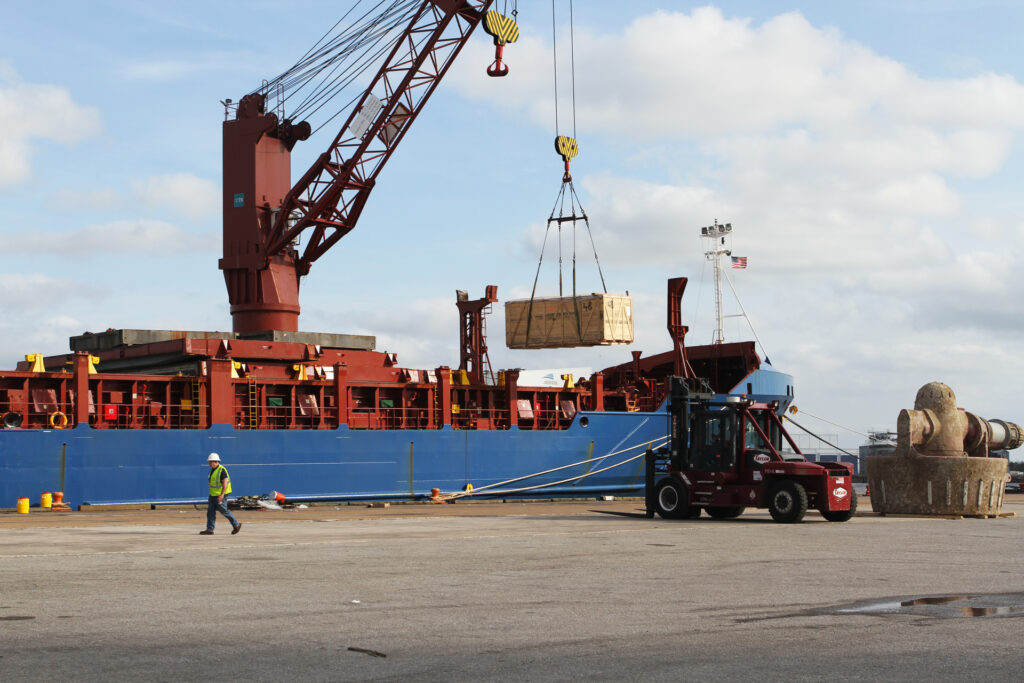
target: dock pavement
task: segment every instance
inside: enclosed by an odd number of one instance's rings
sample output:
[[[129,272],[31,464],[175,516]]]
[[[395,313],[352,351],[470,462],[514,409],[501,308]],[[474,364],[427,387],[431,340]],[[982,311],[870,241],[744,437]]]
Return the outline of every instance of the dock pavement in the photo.
[[[241,511],[242,532],[235,536],[221,519],[214,536],[199,536],[206,510],[188,508],[126,511],[0,513],[0,681],[75,680],[385,680],[733,681],[798,680],[1021,680],[1020,635],[1024,626],[1024,496],[1006,496],[1006,518],[955,520],[873,516],[867,498],[861,498],[862,514],[847,523],[828,523],[812,511],[802,525],[776,525],[764,511],[749,511],[738,519],[669,521],[643,518],[641,500],[394,505],[387,508],[324,504],[302,510]]]

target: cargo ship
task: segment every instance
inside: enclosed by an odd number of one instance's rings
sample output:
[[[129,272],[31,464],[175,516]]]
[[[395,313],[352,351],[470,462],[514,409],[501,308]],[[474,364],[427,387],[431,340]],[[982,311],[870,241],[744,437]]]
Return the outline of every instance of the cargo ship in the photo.
[[[624,362],[581,378],[567,373],[558,386],[527,386],[516,369],[491,372],[484,319],[497,299],[497,286],[488,286],[479,300],[458,291],[459,363],[425,368],[403,367],[396,354],[378,351],[373,336],[299,332],[299,283],[312,264],[355,226],[379,173],[475,28],[482,23],[495,40],[497,61],[487,73],[502,76],[501,49],[511,38],[509,19],[490,11],[490,0],[393,3],[386,18],[368,13],[310,51],[298,65],[235,102],[224,100],[223,146],[224,250],[220,261],[231,306],[232,332],[115,329],[71,338],[69,352],[50,356],[31,354],[14,371],[0,371],[0,502],[57,490],[70,505],[126,503],[172,504],[204,501],[205,455],[217,451],[231,472],[235,496],[283,492],[292,500],[417,500],[436,493],[469,490],[491,496],[569,496],[636,493],[643,487],[643,451],[667,439],[666,389],[668,376],[683,376],[716,394],[743,394],[785,410],[793,398],[792,378],[761,361],[752,341],[687,347],[680,309],[686,278],[667,280],[668,352],[647,356],[635,351]],[[322,73],[334,78],[340,53],[362,64],[359,49],[384,56],[332,143],[296,184],[291,181],[291,150],[311,135],[310,123],[283,115],[287,88]],[[618,324],[597,324],[584,336],[576,293],[567,299],[579,337],[567,340],[562,326],[555,346],[626,343],[622,320],[630,308],[615,296],[607,298]],[[371,27],[386,24],[394,30],[379,32],[387,50],[366,38]],[[526,334],[525,346],[542,347],[531,334]]]
[[[218,333],[112,330],[71,339],[73,353],[45,358],[33,356],[16,371],[0,372],[0,500],[14,502],[19,497],[60,490],[71,505],[122,503],[181,503],[202,501],[206,453],[217,451],[231,471],[235,495],[259,495],[281,490],[292,500],[411,500],[428,498],[434,488],[447,492],[517,480],[490,495],[565,496],[636,493],[643,487],[643,449],[664,442],[668,429],[665,401],[665,377],[682,373],[685,362],[718,393],[741,393],[786,408],[793,398],[792,377],[761,363],[751,341],[684,348],[680,335],[674,350],[630,360],[559,387],[520,386],[516,369],[497,373],[495,384],[484,381],[482,366],[402,368],[393,354],[355,347],[357,340],[302,333],[246,336]]]

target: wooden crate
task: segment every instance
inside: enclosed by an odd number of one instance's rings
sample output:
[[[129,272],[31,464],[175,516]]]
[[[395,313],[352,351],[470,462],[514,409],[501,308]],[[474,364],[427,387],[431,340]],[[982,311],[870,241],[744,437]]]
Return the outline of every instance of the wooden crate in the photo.
[[[631,297],[625,295],[597,293],[579,296],[535,298],[532,302],[528,299],[505,301],[506,346],[512,349],[560,348],[621,344],[627,344],[633,342],[633,322]]]

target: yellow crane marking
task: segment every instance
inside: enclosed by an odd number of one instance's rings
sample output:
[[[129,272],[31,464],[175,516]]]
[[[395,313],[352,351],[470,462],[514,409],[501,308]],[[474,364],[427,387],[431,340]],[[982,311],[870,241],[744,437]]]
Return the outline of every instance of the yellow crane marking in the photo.
[[[503,15],[496,11],[492,10],[486,13],[484,21],[484,31],[493,36],[495,45],[504,45],[516,42],[519,36],[519,29],[514,19]]]
[[[578,155],[578,144],[575,138],[567,136],[557,136],[555,140],[555,149],[561,156],[567,162]]]

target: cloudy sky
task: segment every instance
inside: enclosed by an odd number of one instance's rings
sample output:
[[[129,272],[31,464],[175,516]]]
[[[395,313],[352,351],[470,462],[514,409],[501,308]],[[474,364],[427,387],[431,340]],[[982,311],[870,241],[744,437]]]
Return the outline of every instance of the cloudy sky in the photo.
[[[572,166],[610,292],[630,291],[636,305],[636,348],[650,354],[666,350],[664,280],[681,274],[692,279],[683,306],[694,344],[712,340],[715,296],[698,229],[716,219],[734,224],[733,253],[749,257],[748,270],[729,272],[771,363],[795,377],[799,409],[860,430],[891,428],[921,384],[937,379],[952,385],[963,407],[986,416],[1024,422],[1024,411],[1015,400],[1018,378],[1024,376],[1021,260],[1024,243],[1024,60],[1018,47],[1024,9],[1016,2],[922,0],[786,3],[769,1],[706,3],[645,1],[575,3],[575,120],[581,153]],[[86,4],[66,0],[22,5],[0,25],[0,303],[0,367],[11,367],[27,352],[63,353],[70,335],[111,328],[230,329],[226,292],[216,264],[220,253],[221,98],[237,98],[292,65],[342,14],[338,1],[299,0],[282,13],[278,2],[160,2],[104,0]],[[303,284],[302,330],[375,334],[380,349],[397,352],[402,365],[428,367],[458,363],[455,288],[480,297],[486,284],[497,284],[501,299],[529,296],[548,216],[560,185],[561,161],[551,148],[555,131],[551,4],[522,0],[519,16],[522,38],[505,52],[512,73],[502,80],[484,76],[494,50],[483,33],[474,37],[383,173],[356,230],[316,263]],[[506,350],[500,305],[488,323],[494,367],[601,367],[628,360],[630,348],[520,352]],[[571,134],[568,5],[558,0],[560,132]],[[579,234],[577,271],[582,291],[601,288],[588,241]],[[557,293],[557,255],[549,241],[537,294]],[[295,178],[330,141],[321,135],[295,148]],[[726,340],[752,338],[743,318],[728,318]],[[838,429],[809,420],[808,425],[835,434]],[[864,439],[842,431],[845,446]]]

